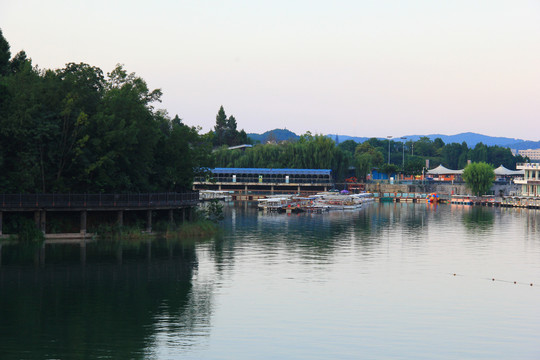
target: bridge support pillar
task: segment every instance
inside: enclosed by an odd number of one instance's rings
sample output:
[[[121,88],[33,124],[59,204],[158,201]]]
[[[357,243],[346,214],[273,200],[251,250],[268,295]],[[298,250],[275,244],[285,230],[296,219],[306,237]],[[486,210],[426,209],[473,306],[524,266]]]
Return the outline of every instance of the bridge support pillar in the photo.
[[[40,211],[34,211],[34,222],[36,226],[36,228],[40,229]]]
[[[44,210],[37,210],[39,211],[34,211],[34,220],[37,228],[41,230],[45,235],[46,231],[46,211]]]
[[[4,212],[0,211],[0,236],[2,236],[3,220],[3,213]],[[1,244],[0,246],[0,251],[1,249]],[[1,260],[0,258],[0,262],[1,264]],[[1,250],[0,253],[1,255]]]
[[[82,210],[80,216],[80,233],[82,234],[86,234],[87,228],[87,212],[86,210]]]
[[[173,209],[169,209],[168,212],[168,219],[170,224],[174,224],[174,216]],[[0,234],[1,236],[1,232]]]
[[[181,208],[181,215],[182,223],[186,222],[185,221],[185,208]]]
[[[122,226],[123,226],[123,210],[119,210],[117,213],[117,225]]]
[[[147,219],[146,228],[146,232],[151,233],[152,231],[152,210],[147,210]]]
[[[80,262],[83,267],[86,265],[86,247],[84,239],[81,243],[80,248]]]
[[[121,265],[123,261],[123,249],[121,244],[120,247],[119,245],[116,252],[116,256],[117,264],[120,265]]]
[[[41,230],[43,233],[44,235],[46,232],[46,212],[47,211],[43,210],[41,212],[41,220],[40,225]]]

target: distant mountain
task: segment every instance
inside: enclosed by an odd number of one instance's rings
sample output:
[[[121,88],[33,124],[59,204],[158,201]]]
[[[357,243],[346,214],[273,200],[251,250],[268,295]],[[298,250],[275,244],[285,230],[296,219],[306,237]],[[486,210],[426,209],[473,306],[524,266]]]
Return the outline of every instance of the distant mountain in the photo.
[[[435,134],[423,135],[408,135],[393,138],[392,141],[416,141],[423,137],[427,137],[432,140],[437,138],[441,138],[445,144],[466,142],[470,148],[481,142],[486,145],[491,146],[496,145],[518,150],[531,149],[536,149],[540,148],[540,141],[533,141],[504,137],[495,137],[469,132],[452,135]],[[261,134],[251,133],[247,135],[256,142],[265,143],[272,137],[277,141],[296,139],[300,137],[294,133],[286,129],[274,129]],[[358,143],[362,143],[371,137],[358,137],[346,135],[330,134],[325,135],[339,143],[349,140],[352,140]],[[407,138],[402,140],[401,137]]]
[[[361,143],[369,139],[369,137],[357,137],[345,135],[330,134],[326,136],[336,141],[336,143],[341,143],[348,140],[352,140],[358,143]]]
[[[485,135],[469,132],[452,135],[433,134],[427,135],[406,135],[407,140],[411,140],[416,141],[422,137],[427,137],[432,140],[437,138],[441,138],[445,144],[466,142],[469,147],[474,147],[476,144],[481,142],[486,145],[491,146],[496,145],[506,147],[510,147],[509,145],[523,142],[524,140],[512,138],[502,137],[493,137]]]
[[[275,130],[270,130],[263,133],[264,134],[249,133],[246,135],[250,138],[256,143],[259,142],[263,144],[270,140],[274,140],[274,141],[278,142],[286,140],[291,140],[291,139],[295,140],[299,138],[299,136],[293,132],[286,129],[273,129]]]
[[[540,147],[540,141],[522,141],[520,142],[508,145],[509,148],[519,150],[535,149],[539,149]]]

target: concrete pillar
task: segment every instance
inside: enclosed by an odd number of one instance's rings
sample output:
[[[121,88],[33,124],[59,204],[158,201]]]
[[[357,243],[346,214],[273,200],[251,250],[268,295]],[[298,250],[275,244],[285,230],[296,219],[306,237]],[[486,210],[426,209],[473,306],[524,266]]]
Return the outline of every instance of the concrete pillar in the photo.
[[[86,244],[84,240],[80,243],[80,262],[83,267],[86,265]]]
[[[0,211],[0,236],[2,236],[3,222],[3,213],[4,212]],[[1,249],[1,243],[0,245],[0,251]],[[0,265],[1,263],[1,258],[0,260]],[[1,251],[0,253],[1,255]]]
[[[120,265],[122,264],[123,258],[123,249],[121,245],[119,245],[116,252],[117,264]]]
[[[152,231],[152,210],[148,209],[150,210],[147,210],[147,216],[146,231],[149,233],[153,232]]]
[[[298,194],[299,193],[301,192],[301,188],[300,185],[298,185],[297,190]]]
[[[271,185],[271,193],[273,196],[274,192],[274,185]]]
[[[174,216],[173,209],[169,209],[168,212],[168,219],[170,224],[174,224]]]
[[[222,190],[221,185],[220,183],[218,186],[218,190],[221,191]]]
[[[87,212],[86,210],[82,210],[80,216],[80,233],[82,234],[86,234],[87,228]]]
[[[182,223],[184,223],[186,219],[185,218],[185,214],[186,210],[185,208],[181,208],[182,219]]]
[[[119,226],[123,226],[123,210],[119,210],[117,213],[117,223]]]
[[[43,233],[44,235],[46,232],[46,211],[44,210],[43,209],[40,213],[40,229]]]
[[[45,263],[45,243],[43,243],[39,251],[39,262],[42,267]]]
[[[244,190],[245,194],[249,193],[248,192],[248,187],[249,186],[245,185]]]
[[[34,211],[34,221],[37,228],[40,229],[40,211]]]

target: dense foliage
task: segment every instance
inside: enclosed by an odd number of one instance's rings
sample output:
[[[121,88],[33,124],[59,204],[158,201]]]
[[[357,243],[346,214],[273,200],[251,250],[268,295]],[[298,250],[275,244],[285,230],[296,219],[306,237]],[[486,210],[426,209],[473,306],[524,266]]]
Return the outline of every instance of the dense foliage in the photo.
[[[329,169],[333,170],[334,177],[339,179],[345,176],[349,163],[348,159],[342,150],[338,147],[336,147],[334,141],[329,138],[322,135],[313,135],[309,132],[300,137],[298,141],[284,143],[279,145],[275,144],[271,144],[257,145],[250,149],[242,150],[228,150],[225,146],[214,152],[215,158],[216,166],[221,167],[262,168],[292,168]]]
[[[486,194],[490,189],[495,179],[494,171],[492,166],[484,162],[478,162],[469,164],[465,168],[463,174],[463,178],[468,186],[474,194],[480,196]]]
[[[105,76],[100,68],[84,64],[71,63],[59,70],[41,70],[34,66],[23,51],[10,59],[9,45],[0,32],[0,188],[5,192],[115,192],[176,191],[189,188],[194,175],[201,167],[210,165],[211,144],[209,139],[199,134],[199,129],[184,125],[178,116],[171,120],[165,111],[154,109],[153,104],[160,101],[161,90],[149,90],[145,81],[133,73],[129,73],[120,65]]]
[[[402,172],[408,175],[420,175],[428,159],[432,167],[441,164],[451,169],[463,169],[469,160],[514,169],[516,163],[525,161],[521,156],[514,157],[509,149],[480,143],[470,149],[465,142],[446,144],[439,138],[432,141],[426,136],[414,142],[372,138],[360,144],[350,139],[338,144],[326,136],[307,133],[298,138],[281,141],[271,132],[267,138],[268,143],[244,150],[229,150],[230,146],[251,143],[244,130],[238,131],[235,116],[227,116],[222,105],[218,111],[214,130],[202,135],[199,128],[186,126],[177,115],[172,120],[165,111],[153,108],[162,95],[160,90],[150,90],[145,81],[133,73],[129,73],[120,65],[105,75],[101,69],[82,63],[69,63],[64,68],[55,70],[42,70],[36,67],[22,50],[11,59],[10,47],[0,31],[0,186],[1,192],[122,192],[179,191],[190,187],[194,177],[208,167],[304,168],[331,169],[337,182],[353,175],[364,180],[374,167],[385,173]]]

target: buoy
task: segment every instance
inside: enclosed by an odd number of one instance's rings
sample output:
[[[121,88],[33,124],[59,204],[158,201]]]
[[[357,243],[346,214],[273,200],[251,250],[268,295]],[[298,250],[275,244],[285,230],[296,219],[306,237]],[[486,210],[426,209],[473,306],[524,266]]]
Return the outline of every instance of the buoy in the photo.
[[[495,281],[494,277],[493,279],[492,277],[492,281]]]
[[[514,284],[517,284],[516,280],[515,282],[514,280]]]

